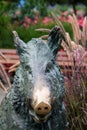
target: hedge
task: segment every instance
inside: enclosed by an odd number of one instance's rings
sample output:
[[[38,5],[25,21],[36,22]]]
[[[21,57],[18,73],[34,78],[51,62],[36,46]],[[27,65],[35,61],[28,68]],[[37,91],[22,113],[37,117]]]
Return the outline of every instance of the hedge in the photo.
[[[57,23],[52,23],[45,25],[41,23],[39,23],[35,25],[32,25],[27,29],[20,25],[21,26],[16,25],[18,26],[13,26],[9,24],[8,23],[6,27],[6,24],[3,28],[3,24],[1,27],[0,25],[0,48],[16,48],[14,47],[13,36],[12,31],[15,30],[17,31],[21,39],[25,41],[26,42],[27,42],[33,38],[37,38],[47,33],[40,32],[36,32],[35,29],[40,28],[49,28],[49,29],[53,28],[56,24]],[[67,23],[63,23],[63,25],[66,31],[69,32],[69,33],[72,38],[72,30],[71,25]]]

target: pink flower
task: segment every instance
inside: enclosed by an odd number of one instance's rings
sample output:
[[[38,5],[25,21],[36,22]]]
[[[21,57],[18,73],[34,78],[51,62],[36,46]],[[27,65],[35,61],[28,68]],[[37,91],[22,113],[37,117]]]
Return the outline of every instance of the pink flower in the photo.
[[[84,27],[83,26],[84,17],[82,17],[78,19],[78,23],[80,27]]]
[[[25,22],[22,24],[25,28],[26,27],[26,23]]]
[[[26,28],[29,28],[30,26],[30,25],[24,22],[22,25]]]
[[[28,24],[31,24],[31,19],[26,16],[25,18],[25,22]]]
[[[45,17],[42,22],[45,24],[47,24],[53,21],[52,20],[52,19],[48,17]]]
[[[37,24],[38,22],[39,21],[35,19],[34,22],[34,24]]]

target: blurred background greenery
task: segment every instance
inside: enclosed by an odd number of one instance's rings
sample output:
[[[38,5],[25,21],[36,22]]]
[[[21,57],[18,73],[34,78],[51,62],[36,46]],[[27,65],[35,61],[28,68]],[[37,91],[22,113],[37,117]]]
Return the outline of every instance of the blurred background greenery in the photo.
[[[33,38],[39,37],[45,34],[43,33],[45,32],[36,32],[35,29],[42,28],[46,28],[50,29],[54,27],[57,23],[52,16],[52,13],[54,13],[58,21],[59,19],[65,29],[66,30],[64,31],[69,33],[69,35],[64,35],[68,37],[67,38],[68,44],[67,48],[65,44],[65,49],[60,51],[66,51],[69,57],[73,64],[73,66],[65,66],[65,62],[62,67],[60,66],[64,76],[65,81],[66,91],[64,101],[66,107],[67,113],[67,117],[69,124],[69,130],[86,130],[87,128],[87,60],[83,60],[87,58],[87,50],[86,52],[87,46],[87,19],[83,19],[87,14],[87,0],[0,0],[0,48],[15,48],[14,45],[12,31],[15,30],[17,31],[21,39],[22,39],[26,42]],[[76,15],[76,19],[70,16],[74,13]],[[0,69],[0,73],[3,68],[4,71],[6,69],[3,67],[1,68]],[[1,75],[1,72],[0,76],[3,76],[3,71]],[[6,77],[3,77],[3,81],[4,79],[5,81]],[[82,65],[85,63],[85,66]],[[81,43],[82,41],[83,45]],[[81,37],[78,36],[80,35]],[[8,79],[8,74],[7,76]]]
[[[51,13],[54,12],[54,13],[63,23],[65,29],[70,33],[70,34],[72,38],[72,28],[71,30],[70,25],[67,21],[67,16],[73,12],[79,16],[80,17],[86,15],[87,11],[87,3],[86,1],[78,0],[57,0],[14,0],[0,0],[0,48],[14,48],[12,33],[12,30],[17,30],[17,31],[22,39],[26,42],[27,42],[33,37],[40,37],[40,36],[45,33],[37,32],[39,33],[35,32],[36,27],[37,28],[42,28],[40,27],[47,28],[52,28],[55,24],[54,20],[52,18]],[[65,11],[65,15],[64,13]]]

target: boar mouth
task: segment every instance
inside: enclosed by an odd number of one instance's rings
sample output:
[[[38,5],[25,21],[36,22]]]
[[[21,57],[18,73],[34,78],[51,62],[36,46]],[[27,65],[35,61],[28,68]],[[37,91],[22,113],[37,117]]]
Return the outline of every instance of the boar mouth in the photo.
[[[44,123],[45,122],[50,118],[51,112],[46,115],[39,115],[37,114],[33,111],[29,111],[29,113],[32,117],[36,123]]]
[[[37,115],[33,118],[36,122],[41,123],[46,122],[49,118],[51,114],[50,112],[49,114],[45,115]]]

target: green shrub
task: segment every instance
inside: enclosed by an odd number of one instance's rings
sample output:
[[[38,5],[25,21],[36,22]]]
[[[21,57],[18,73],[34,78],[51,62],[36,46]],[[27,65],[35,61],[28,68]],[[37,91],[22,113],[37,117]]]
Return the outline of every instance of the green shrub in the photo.
[[[43,27],[46,28],[51,28],[55,25],[52,24],[45,26],[43,24],[31,25],[29,29],[27,29],[21,26],[11,27],[10,28],[8,24],[7,27],[5,24],[5,26],[0,24],[1,25],[0,28],[1,32],[0,30],[0,48],[14,48],[14,47],[13,41],[12,30],[16,30],[21,38],[22,39],[26,42],[27,42],[33,38],[35,38],[39,37],[45,33],[42,32],[36,32],[35,29]]]
[[[21,39],[25,41],[26,42],[27,42],[33,38],[38,38],[47,33],[34,31],[39,28],[50,28],[50,29],[56,24],[53,23],[48,25],[44,25],[41,23],[36,24],[38,25],[32,25],[28,28],[30,29],[27,29],[22,26],[14,28],[14,31],[15,29],[18,33]]]
[[[10,24],[10,20],[9,16],[5,16],[7,15],[3,16],[0,16],[0,48],[11,48],[12,47],[11,44],[9,44],[12,40],[11,34],[11,30],[12,28]]]
[[[35,0],[25,0],[23,7],[21,8],[22,12],[22,17],[27,16],[31,18],[35,18],[37,12],[39,12],[39,13],[41,17],[46,16],[47,16],[47,4],[43,1],[45,0],[38,0],[38,2]]]
[[[62,24],[64,28],[66,31],[67,32],[68,32],[72,40],[73,40],[73,34],[71,24],[67,22],[63,22]]]
[[[3,17],[1,18],[0,19],[0,31],[1,29],[0,34],[0,48],[14,48],[13,38],[12,31],[12,30],[16,30],[18,33],[20,37],[20,38],[26,42],[27,42],[33,38],[37,38],[47,33],[41,32],[36,32],[35,29],[40,28],[47,28],[51,29],[57,24],[53,22],[54,23],[47,24],[45,25],[41,22],[37,23],[39,24],[33,25],[32,25],[27,29],[20,25],[21,26],[15,25],[12,26],[10,23],[10,19],[7,17],[8,18],[4,17]],[[71,30],[70,24],[66,23],[63,23],[65,29],[72,37],[72,28]]]

